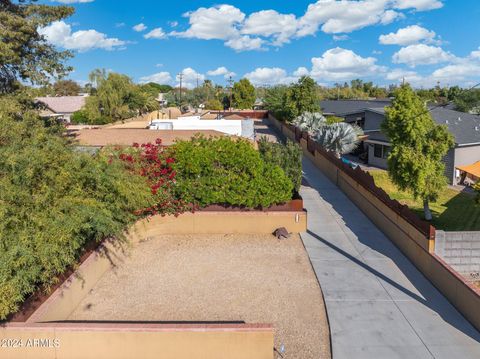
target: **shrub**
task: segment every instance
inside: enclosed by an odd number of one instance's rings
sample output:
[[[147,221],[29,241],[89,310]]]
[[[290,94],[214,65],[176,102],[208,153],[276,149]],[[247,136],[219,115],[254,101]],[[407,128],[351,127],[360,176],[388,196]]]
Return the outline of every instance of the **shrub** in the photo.
[[[70,119],[71,123],[76,124],[86,124],[90,122],[90,121],[85,111],[80,110],[73,113]]]
[[[174,147],[176,161],[173,165],[177,175],[176,191],[179,197],[188,202],[201,206],[206,206],[210,204],[223,204],[239,206],[245,206],[249,208],[264,207],[285,202],[291,199],[292,195],[293,184],[278,165],[264,162],[259,154],[247,140],[239,139],[232,139],[227,137],[209,138],[197,136],[189,141],[178,141]]]
[[[157,139],[155,143],[148,143],[140,145],[134,142],[132,148],[119,152],[115,151],[111,154],[111,158],[116,157],[125,162],[128,169],[133,173],[139,174],[147,179],[147,183],[153,197],[153,205],[146,208],[138,209],[137,213],[142,215],[171,214],[177,215],[183,212],[187,209],[187,204],[175,196],[174,190],[176,173],[172,166],[175,161],[169,154],[161,144],[161,139]]]
[[[152,198],[145,178],[126,171],[123,161],[111,160],[103,154],[93,158],[89,155],[74,152],[62,138],[49,134],[38,120],[24,118],[23,122],[0,117],[0,133],[5,134],[1,139],[0,154],[0,321],[16,310],[21,302],[39,287],[47,287],[55,282],[57,277],[76,262],[84,247],[88,242],[100,240],[107,237],[122,239],[124,230],[138,218],[133,212],[139,208],[146,208],[152,206]]]
[[[259,151],[264,161],[270,163],[280,166],[284,172],[290,179],[294,186],[294,191],[298,192],[301,186],[302,174],[302,151],[299,145],[298,145],[292,141],[288,140],[286,144],[276,143],[268,141],[267,137],[262,137],[258,143],[259,147]]]

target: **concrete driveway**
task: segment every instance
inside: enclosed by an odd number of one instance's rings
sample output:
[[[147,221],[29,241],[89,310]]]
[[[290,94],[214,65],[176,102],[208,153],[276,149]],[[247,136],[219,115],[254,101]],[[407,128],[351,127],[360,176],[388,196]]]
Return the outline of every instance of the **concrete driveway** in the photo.
[[[304,159],[304,176],[308,184],[302,187],[301,191],[308,214],[308,232],[301,235],[324,294],[329,319],[334,359],[415,358],[480,359],[480,334],[463,317],[364,214],[308,160]]]

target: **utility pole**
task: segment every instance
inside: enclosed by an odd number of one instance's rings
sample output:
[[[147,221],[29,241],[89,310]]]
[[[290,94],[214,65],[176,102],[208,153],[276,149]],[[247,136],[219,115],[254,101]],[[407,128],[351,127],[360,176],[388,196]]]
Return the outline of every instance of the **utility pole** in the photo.
[[[233,100],[233,84],[234,82],[232,76],[230,76],[228,81],[230,92],[230,110],[232,109],[233,103],[232,104]]]
[[[196,79],[196,86],[198,89],[199,85],[199,74],[197,74]]]
[[[180,105],[181,107],[182,99],[182,84],[183,76],[183,72],[181,72],[178,74],[180,89],[180,98],[179,103],[180,101]]]

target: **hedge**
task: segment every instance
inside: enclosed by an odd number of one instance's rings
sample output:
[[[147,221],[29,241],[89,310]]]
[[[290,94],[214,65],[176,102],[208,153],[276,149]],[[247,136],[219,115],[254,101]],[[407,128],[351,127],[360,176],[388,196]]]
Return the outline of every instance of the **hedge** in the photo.
[[[202,207],[212,204],[224,204],[234,206],[244,206],[249,208],[268,207],[274,204],[284,203],[292,198],[293,183],[278,165],[271,163],[265,162],[249,141],[242,139],[233,139],[226,137],[219,137],[209,138],[197,136],[189,141],[178,141],[172,149],[176,162],[172,165],[177,174],[175,189],[177,194],[182,200]]]

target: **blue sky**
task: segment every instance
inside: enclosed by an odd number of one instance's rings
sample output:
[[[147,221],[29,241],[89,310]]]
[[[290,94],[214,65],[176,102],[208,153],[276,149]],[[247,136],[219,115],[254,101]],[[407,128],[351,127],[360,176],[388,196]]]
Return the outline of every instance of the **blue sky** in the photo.
[[[468,86],[480,81],[480,39],[478,35],[478,20],[480,16],[480,0],[352,0],[228,1],[224,3],[200,0],[155,1],[71,0],[53,1],[42,1],[51,4],[68,3],[76,8],[75,14],[63,22],[55,23],[40,31],[55,45],[75,51],[75,57],[69,62],[76,69],[69,77],[81,82],[86,81],[91,70],[99,67],[127,74],[138,82],[152,81],[176,84],[176,74],[183,72],[188,86],[194,86],[197,79],[209,78],[222,85],[231,74],[236,80],[246,76],[257,85],[270,85],[293,82],[299,75],[309,74],[319,83],[328,85],[360,78],[383,85],[399,82],[404,78],[417,87],[439,84]]]

